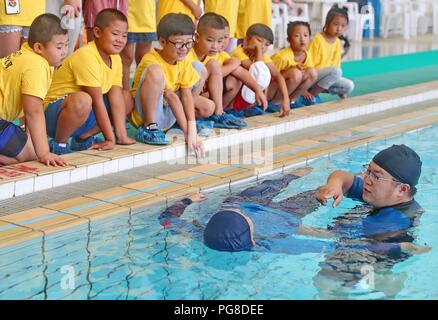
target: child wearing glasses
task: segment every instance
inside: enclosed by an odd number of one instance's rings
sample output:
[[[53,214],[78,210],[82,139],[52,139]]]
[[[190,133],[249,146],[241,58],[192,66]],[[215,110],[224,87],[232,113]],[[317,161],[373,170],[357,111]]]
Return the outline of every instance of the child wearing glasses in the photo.
[[[193,152],[200,157],[204,154],[203,145],[197,134],[194,101],[199,95],[203,85],[201,76],[194,67],[191,59],[186,58],[194,43],[195,25],[188,15],[171,13],[163,17],[157,27],[157,35],[162,49],[153,49],[143,57],[136,71],[131,92],[135,100],[135,107],[130,116],[131,123],[139,129],[136,136],[137,141],[154,145],[164,145],[169,144],[164,132],[177,123],[182,130],[190,153]],[[210,104],[206,104],[206,108],[214,108],[214,102]],[[199,116],[205,110],[197,110]],[[210,113],[214,110],[207,110],[206,114]]]

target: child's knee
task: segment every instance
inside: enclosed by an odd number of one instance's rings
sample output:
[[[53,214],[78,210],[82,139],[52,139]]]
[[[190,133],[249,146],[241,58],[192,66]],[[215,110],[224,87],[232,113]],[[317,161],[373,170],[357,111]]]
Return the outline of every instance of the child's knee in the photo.
[[[298,84],[302,82],[303,78],[303,76],[302,71],[296,68],[292,68],[289,73],[289,76],[287,80],[285,80],[292,84]]]
[[[196,102],[196,106],[197,112],[199,117],[204,118],[210,117],[214,112],[215,110],[215,105],[213,101],[203,97],[198,97]]]
[[[78,118],[87,118],[90,113],[92,109],[92,99],[90,95],[88,93],[80,91],[80,92],[75,93],[71,100],[73,100],[71,104],[68,105],[72,107],[72,108],[75,114]]]
[[[317,69],[313,68],[309,68],[308,71],[308,79],[312,81],[313,82],[317,80],[318,74]]]
[[[227,91],[231,91],[231,90],[235,91],[239,91],[243,83],[238,79],[236,77],[229,75],[226,79],[226,85]]]
[[[221,67],[219,63],[214,59],[211,59],[211,60],[207,62],[206,66],[205,66],[209,74],[210,75],[217,74],[215,75],[221,74]]]
[[[160,66],[156,65],[150,65],[147,70],[142,87],[142,88],[146,88],[146,91],[151,85],[155,86],[159,85],[164,87],[164,81],[165,83],[164,75],[163,71]]]

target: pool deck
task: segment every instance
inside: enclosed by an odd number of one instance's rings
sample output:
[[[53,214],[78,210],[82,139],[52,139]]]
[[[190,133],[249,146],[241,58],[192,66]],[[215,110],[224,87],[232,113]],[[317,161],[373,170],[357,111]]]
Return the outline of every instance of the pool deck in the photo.
[[[280,119],[277,114],[268,114],[246,119],[249,127],[242,130],[217,130],[215,135],[204,139],[204,144],[209,153],[206,159],[200,160],[187,156],[184,142],[179,136],[171,146],[159,147],[141,144],[129,146],[117,146],[114,150],[101,152],[93,151],[79,152],[65,156],[70,165],[66,168],[47,167],[35,161],[0,168],[0,248],[32,239],[41,238],[48,234],[115,215],[143,211],[150,205],[165,207],[172,202],[197,192],[210,190],[214,188],[226,188],[276,172],[285,172],[294,168],[307,165],[312,159],[333,154],[361,145],[432,125],[438,122],[438,81],[416,85],[293,110],[290,116]]]

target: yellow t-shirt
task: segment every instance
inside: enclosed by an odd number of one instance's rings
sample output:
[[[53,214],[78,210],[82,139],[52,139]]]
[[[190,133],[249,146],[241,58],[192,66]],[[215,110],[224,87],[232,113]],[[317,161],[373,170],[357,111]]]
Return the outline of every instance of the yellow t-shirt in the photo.
[[[155,0],[128,0],[128,15],[127,13],[128,20],[128,31],[138,33],[147,33],[156,32],[156,5]]]
[[[40,15],[45,13],[46,0],[19,0],[20,12],[17,14],[6,14],[6,9],[4,0],[0,1],[0,25],[5,25],[24,26],[29,27],[35,18]]]
[[[201,61],[205,66],[209,61],[213,59],[215,60],[222,66],[226,60],[230,59],[231,57],[227,52],[223,51],[220,52],[213,56],[206,56],[203,61]],[[186,59],[188,59],[192,61],[200,61],[200,60],[197,55],[195,49],[193,49],[195,48],[191,49]]]
[[[230,36],[232,39],[235,35],[237,23],[239,6],[239,0],[204,0],[204,13],[212,12],[221,15],[226,18],[230,26]]]
[[[200,77],[192,65],[193,60],[189,56],[173,65],[167,63],[160,55],[156,49],[152,49],[150,52],[144,55],[140,63],[137,68],[134,79],[133,86],[130,92],[135,96],[136,91],[144,69],[151,65],[159,65],[163,70],[165,81],[165,90],[171,89],[175,92],[181,88],[191,88],[199,81]]]
[[[220,65],[222,66],[225,62],[226,61],[231,58],[230,54],[224,51],[222,51],[213,56],[207,56],[205,60],[204,59],[204,64],[205,64],[212,59],[216,60],[219,64]]]
[[[182,1],[178,0],[158,0],[157,21],[158,24],[164,15],[171,13],[182,13],[188,15],[193,21],[195,18],[192,12],[189,7],[186,6]],[[199,4],[199,0],[192,0],[194,3]]]
[[[272,23],[272,0],[240,0],[238,14],[238,18],[236,32],[236,38],[242,39],[245,38],[247,29],[252,25],[256,23],[261,23],[271,27]]]
[[[236,58],[241,62],[245,60],[249,60],[250,59],[248,55],[245,53],[242,45],[239,45],[238,47],[231,52],[231,56]],[[266,54],[263,55],[263,59],[262,61],[266,63],[272,62],[271,58]]]
[[[31,49],[27,43],[24,43],[20,50],[4,58],[0,59],[0,119],[12,121],[23,116],[23,108],[21,99],[21,95],[25,94],[37,97],[44,100],[49,89],[53,74],[53,69],[43,57],[37,54]]]
[[[192,55],[188,55],[184,60],[178,62],[174,65],[168,64],[160,55],[157,49],[152,49],[149,53],[145,54],[137,68],[135,75],[131,92],[134,97],[135,97],[143,71],[148,67],[152,65],[159,65],[163,70],[165,82],[165,90],[172,89],[170,90],[177,91],[183,89],[191,88],[200,80],[200,76],[193,67],[192,64],[194,58]],[[130,115],[130,120],[134,126],[139,127],[144,121],[135,109]]]
[[[112,63],[111,68],[104,62],[97,49],[95,42],[93,41],[71,54],[54,73],[52,84],[45,100],[45,107],[49,103],[57,99],[65,96],[69,94],[79,92],[83,86],[92,87],[101,87],[102,94],[106,94],[113,86],[118,86],[122,87],[122,62],[119,55],[110,55]]]
[[[313,60],[315,68],[336,67],[340,68],[341,64],[341,44],[339,38],[332,44],[327,42],[320,32],[310,42],[308,50]]]
[[[313,61],[311,56],[307,50],[305,51],[306,53],[306,58],[304,62],[305,63],[298,63],[294,58],[294,54],[293,50],[289,47],[290,48],[285,48],[275,53],[271,58],[276,67],[279,71],[283,71],[299,65],[303,68],[306,69],[313,67]]]

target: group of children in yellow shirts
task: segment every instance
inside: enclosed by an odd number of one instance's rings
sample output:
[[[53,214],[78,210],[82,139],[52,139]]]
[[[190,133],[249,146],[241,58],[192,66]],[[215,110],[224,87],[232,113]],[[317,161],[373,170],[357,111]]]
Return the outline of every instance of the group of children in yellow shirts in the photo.
[[[209,4],[218,4],[215,9],[227,7],[225,14],[238,12],[240,8],[231,8],[232,1],[205,1],[205,15],[199,16],[196,6],[187,6],[162,16],[158,2],[158,24],[156,32],[161,49],[152,49],[143,56],[137,67],[130,92],[123,85],[123,64],[120,55],[128,41],[128,18],[117,9],[104,9],[95,17],[93,32],[94,40],[65,58],[68,44],[67,31],[62,28],[59,17],[49,14],[38,15],[30,27],[28,42],[17,52],[0,60],[0,166],[37,159],[47,165],[67,165],[60,155],[87,149],[109,150],[116,144],[133,144],[137,141],[150,144],[169,144],[164,132],[176,125],[182,130],[190,152],[203,157],[204,149],[198,133],[204,123],[215,127],[240,129],[247,125],[241,117],[260,114],[267,110],[286,116],[294,106],[314,104],[320,92],[327,92],[345,98],[353,89],[353,82],[342,77],[340,38],[348,23],[348,14],[343,10],[334,7],[328,14],[324,29],[310,41],[310,25],[305,22],[293,22],[287,28],[290,47],[279,51],[270,58],[266,53],[274,38],[269,22],[251,24],[244,35],[239,35],[238,20],[230,21],[222,15],[210,10]],[[226,52],[231,37],[243,38],[243,42],[230,53]],[[138,129],[134,140],[127,135],[126,118]],[[26,131],[11,121],[23,117]],[[97,133],[103,133],[104,141],[97,138]],[[193,20],[197,20],[197,29]]]

